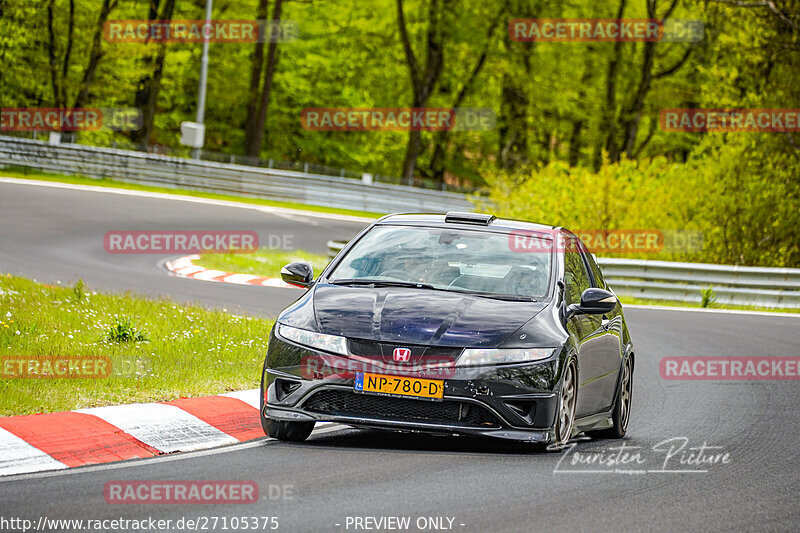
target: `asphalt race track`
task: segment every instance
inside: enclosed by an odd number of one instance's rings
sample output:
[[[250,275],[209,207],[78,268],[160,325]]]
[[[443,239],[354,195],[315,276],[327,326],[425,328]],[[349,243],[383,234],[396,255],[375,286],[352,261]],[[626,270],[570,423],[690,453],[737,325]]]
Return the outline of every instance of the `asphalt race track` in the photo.
[[[280,531],[360,531],[353,517],[411,517],[411,531],[418,531],[417,520],[445,516],[444,527],[456,531],[796,531],[800,512],[796,461],[800,454],[796,433],[800,422],[800,384],[796,381],[666,381],[659,376],[659,360],[665,356],[715,355],[720,356],[797,355],[800,348],[800,317],[791,317],[638,309],[625,311],[637,349],[633,410],[625,446],[641,460],[625,464],[571,464],[577,459],[612,455],[619,441],[585,441],[565,453],[535,454],[524,446],[501,442],[377,432],[334,426],[315,433],[306,443],[291,445],[264,439],[208,451],[0,479],[0,516],[89,519],[278,516]],[[280,214],[206,204],[56,188],[0,183],[0,270],[35,278],[41,281],[71,283],[81,277],[93,289],[134,291],[270,316],[300,294],[297,290],[239,286],[173,278],[162,268],[163,255],[110,255],[103,250],[102,235],[112,229],[241,229],[258,231],[263,241],[267,234],[293,234],[296,247],[322,252],[328,239],[347,239],[364,226],[360,223]],[[107,481],[126,480],[254,480],[261,489],[261,502],[251,505],[112,505],[105,502],[102,489]],[[682,442],[687,449],[707,445],[704,457],[727,453],[727,461],[696,465],[676,450]],[[291,492],[280,498],[270,486],[288,487]]]
[[[164,261],[181,255],[108,254],[102,245],[105,232],[120,230],[160,231],[181,230],[237,230],[256,231],[263,246],[286,236],[295,247],[318,253],[327,253],[327,240],[348,240],[364,227],[365,223],[343,222],[328,218],[275,214],[254,209],[233,208],[184,200],[173,200],[37,186],[0,183],[0,267],[4,271],[43,281],[71,284],[82,278],[92,289],[118,291],[131,290],[136,293],[152,296],[168,295],[183,302],[200,302],[233,311],[238,309],[274,316],[300,294],[297,290],[239,286],[171,277],[161,265]]]

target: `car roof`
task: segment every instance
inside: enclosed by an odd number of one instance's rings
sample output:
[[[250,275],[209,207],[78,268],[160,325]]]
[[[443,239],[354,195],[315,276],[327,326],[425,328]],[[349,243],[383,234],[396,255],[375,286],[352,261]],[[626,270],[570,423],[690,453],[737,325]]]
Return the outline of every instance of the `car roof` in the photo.
[[[455,222],[445,221],[446,214],[407,213],[386,215],[375,222],[376,225],[389,224],[452,227],[506,231],[514,230],[541,231],[551,233],[562,228],[557,226],[553,226],[511,219],[498,218],[494,218],[487,224],[483,224]]]

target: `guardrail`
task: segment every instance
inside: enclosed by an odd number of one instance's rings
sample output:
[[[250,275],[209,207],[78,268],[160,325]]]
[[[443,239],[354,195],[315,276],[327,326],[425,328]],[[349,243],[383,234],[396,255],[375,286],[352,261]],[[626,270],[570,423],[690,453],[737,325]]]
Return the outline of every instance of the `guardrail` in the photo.
[[[699,303],[702,299],[702,290],[711,287],[716,303],[739,305],[750,305],[766,307],[800,308],[800,269],[735,266],[612,258],[597,258],[608,284],[620,295],[644,298]]]
[[[608,283],[618,295],[649,299],[699,303],[702,299],[702,290],[711,287],[716,303],[738,305],[750,305],[771,308],[800,308],[800,269],[784,268],[750,267],[599,257],[598,262]],[[329,240],[328,247],[331,258],[339,252],[345,243]]]
[[[113,179],[126,182],[211,192],[373,212],[442,212],[450,210],[470,211],[474,208],[465,195],[398,185],[374,183],[368,184],[352,179],[299,172],[183,158],[125,150],[70,144],[52,144],[42,141],[0,135],[0,166],[11,165],[33,168],[45,171]]]

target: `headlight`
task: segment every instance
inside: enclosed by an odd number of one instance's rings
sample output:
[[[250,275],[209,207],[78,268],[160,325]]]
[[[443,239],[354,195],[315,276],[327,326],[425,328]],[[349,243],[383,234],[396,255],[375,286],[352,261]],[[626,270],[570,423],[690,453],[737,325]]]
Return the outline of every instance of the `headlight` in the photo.
[[[456,364],[457,367],[492,365],[508,363],[520,363],[536,361],[545,359],[554,354],[555,348],[500,349],[467,348],[459,358]]]
[[[292,327],[282,324],[278,324],[278,331],[280,336],[299,344],[324,351],[336,353],[344,355],[348,355],[346,338],[340,336],[324,334]]]

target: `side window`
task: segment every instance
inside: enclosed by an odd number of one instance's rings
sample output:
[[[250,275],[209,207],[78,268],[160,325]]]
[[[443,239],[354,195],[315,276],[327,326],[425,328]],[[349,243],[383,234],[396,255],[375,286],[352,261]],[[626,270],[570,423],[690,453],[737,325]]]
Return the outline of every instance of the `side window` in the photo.
[[[593,276],[594,282],[594,287],[605,289],[606,285],[600,269],[598,265],[589,251],[585,252],[585,257],[590,269]]]
[[[590,287],[590,282],[587,270],[581,253],[577,251],[566,251],[564,254],[565,266],[566,304],[580,303],[581,294],[586,289]]]

